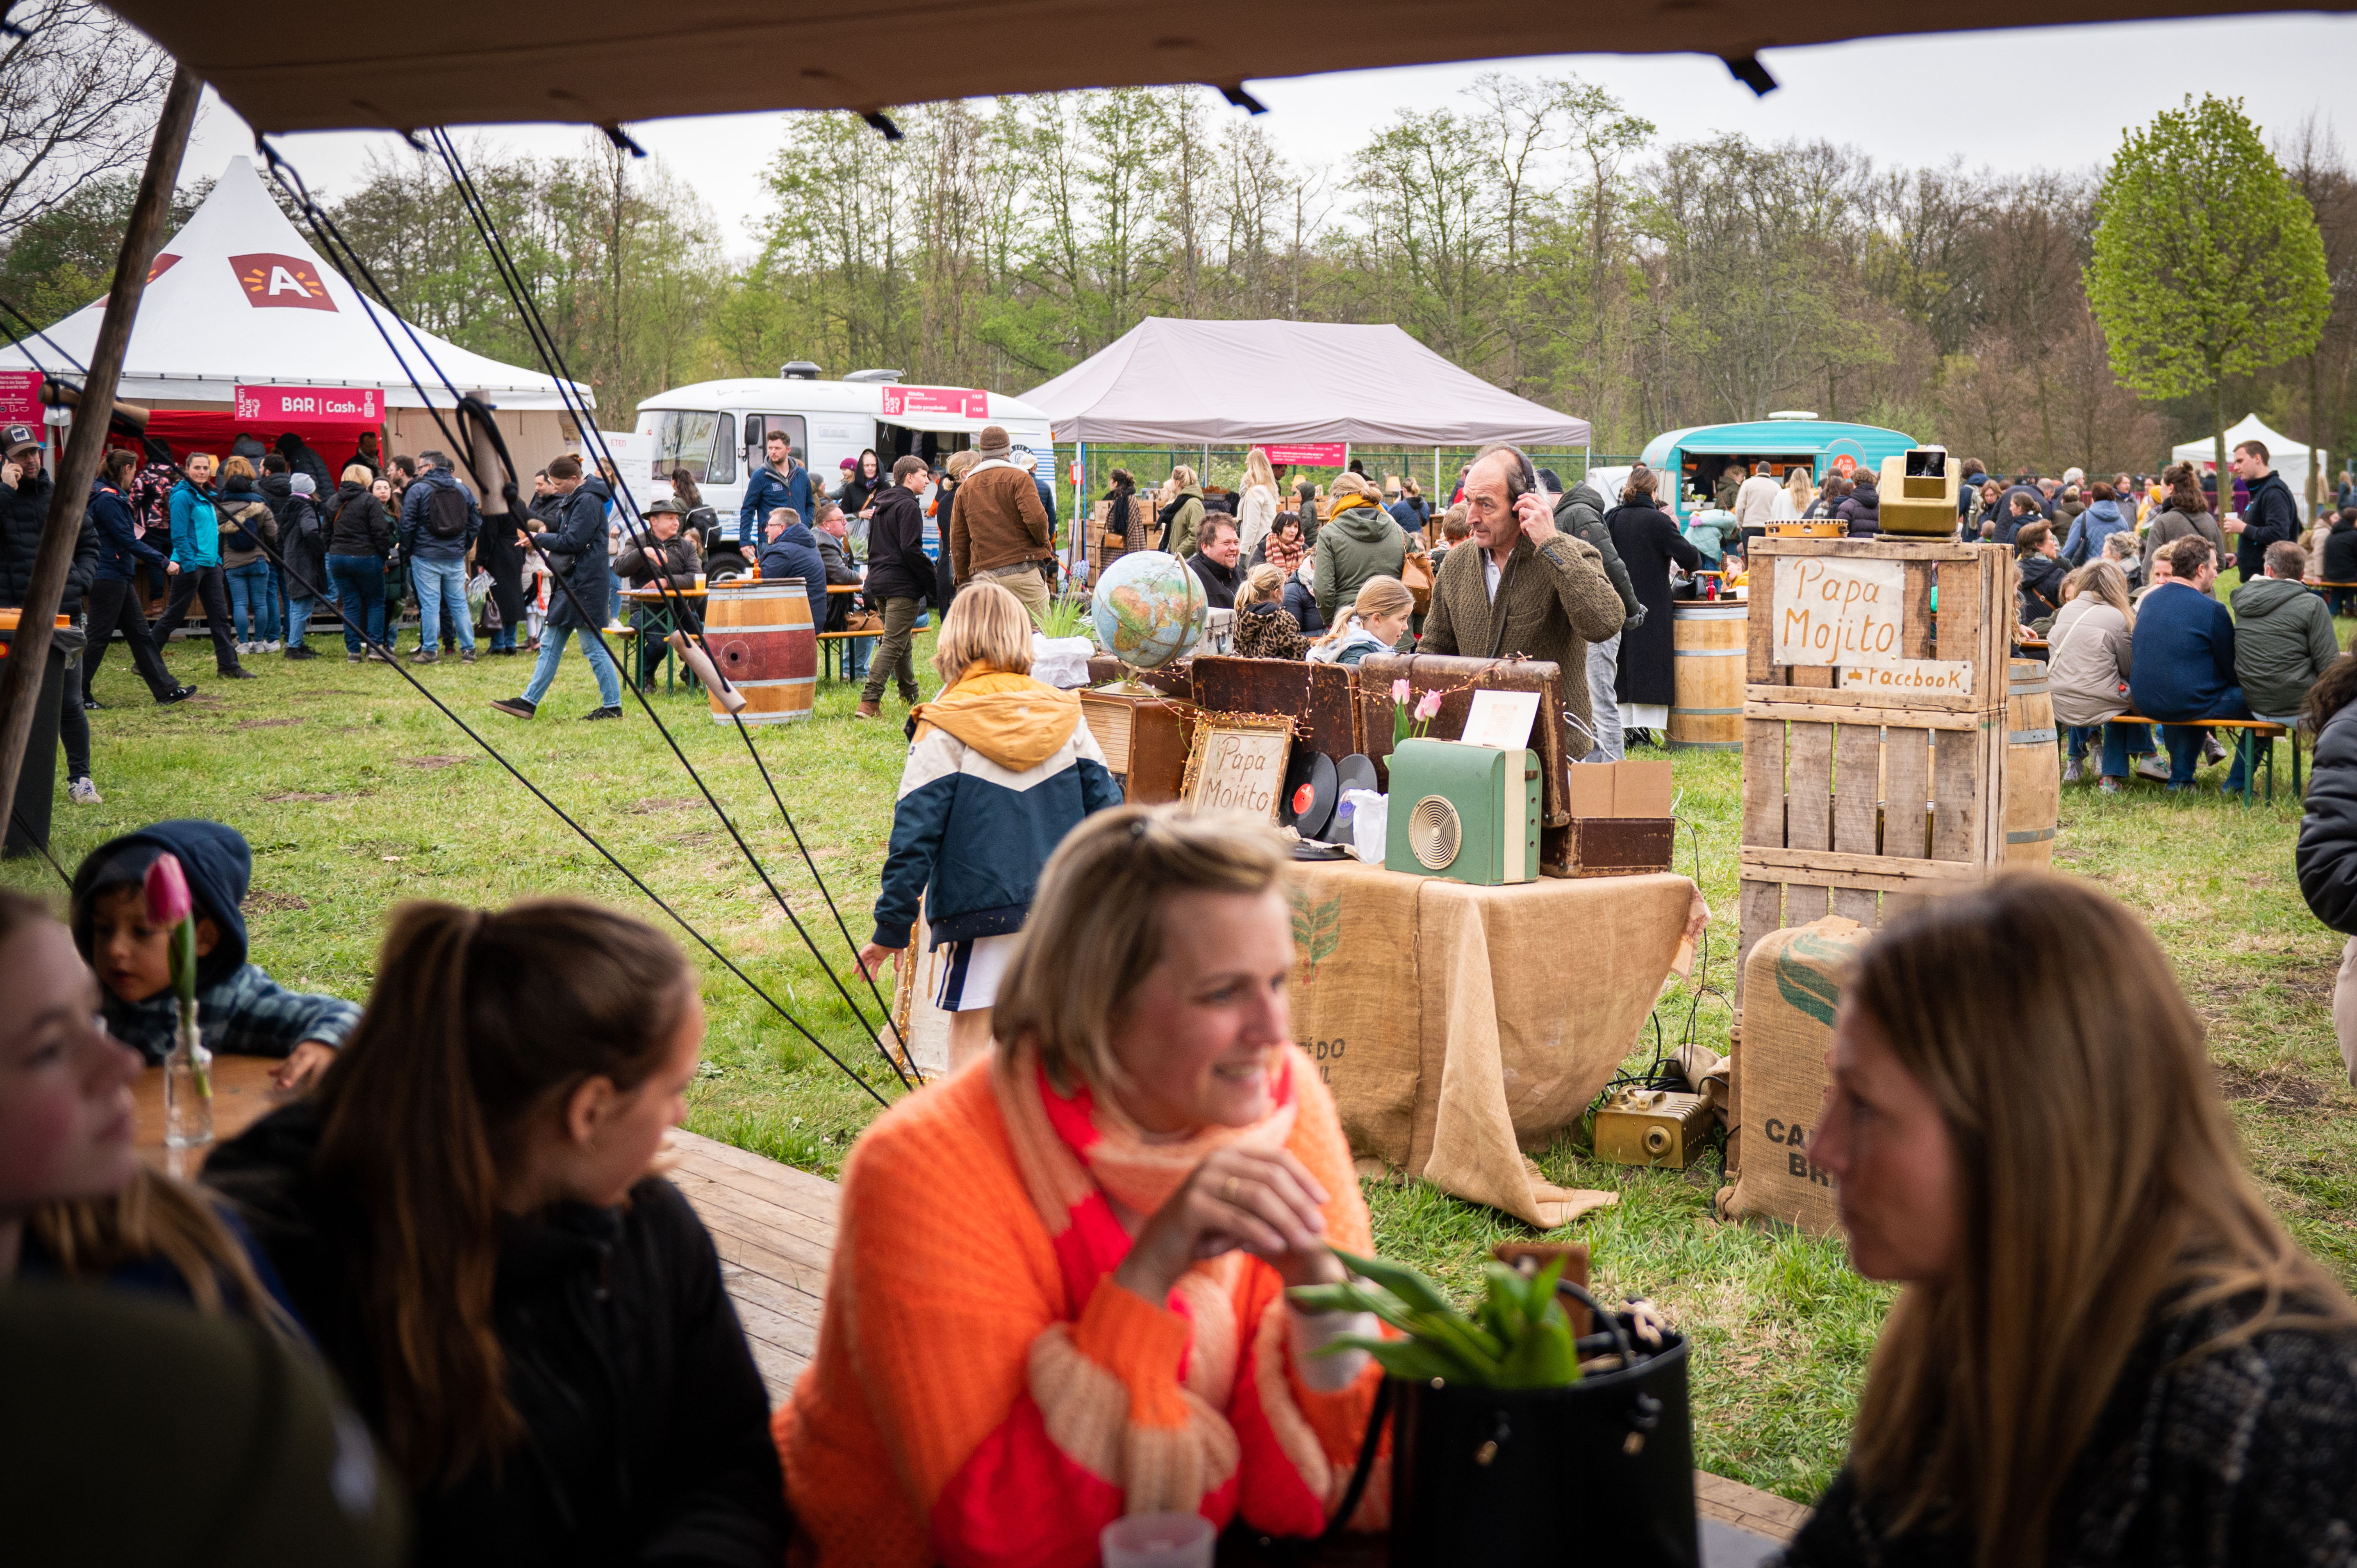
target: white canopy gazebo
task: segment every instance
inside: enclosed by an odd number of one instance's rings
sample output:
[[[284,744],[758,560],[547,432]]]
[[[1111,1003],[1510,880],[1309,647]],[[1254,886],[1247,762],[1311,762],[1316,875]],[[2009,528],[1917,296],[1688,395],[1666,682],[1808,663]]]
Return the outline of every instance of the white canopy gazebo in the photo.
[[[1048,413],[1057,442],[1168,442],[1215,445],[1340,442],[1418,447],[1477,446],[1491,442],[1584,446],[1590,439],[1590,424],[1497,388],[1426,348],[1394,324],[1359,325],[1273,320],[1207,321],[1149,317],[1098,354],[1021,397]]]
[[[418,329],[415,344],[383,304],[367,302],[314,252],[264,188],[249,158],[234,157],[190,220],[164,244],[153,265],[127,352],[117,395],[167,414],[158,424],[212,442],[220,431],[335,430],[346,453],[359,429],[382,424],[387,453],[447,446],[411,381],[413,371],[437,407],[452,406],[425,356],[462,392],[482,392],[496,408],[502,432],[522,471],[576,445],[555,377],[494,360]],[[0,349],[0,370],[37,370],[80,379],[70,361],[90,362],[105,306],[102,297],[19,345]],[[335,389],[376,394],[368,405],[282,413],[280,396],[239,400],[239,390],[296,392],[298,389]],[[595,406],[590,389],[576,384],[574,396],[584,406]],[[379,323],[401,348],[400,359],[386,345]]]

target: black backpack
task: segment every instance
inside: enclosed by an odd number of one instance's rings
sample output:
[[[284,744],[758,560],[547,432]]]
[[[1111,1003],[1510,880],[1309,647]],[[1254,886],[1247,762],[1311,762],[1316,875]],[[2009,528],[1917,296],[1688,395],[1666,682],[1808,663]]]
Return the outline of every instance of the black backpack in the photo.
[[[468,530],[469,504],[466,493],[454,483],[429,487],[425,509],[425,527],[429,535],[437,540],[454,540],[462,537]]]

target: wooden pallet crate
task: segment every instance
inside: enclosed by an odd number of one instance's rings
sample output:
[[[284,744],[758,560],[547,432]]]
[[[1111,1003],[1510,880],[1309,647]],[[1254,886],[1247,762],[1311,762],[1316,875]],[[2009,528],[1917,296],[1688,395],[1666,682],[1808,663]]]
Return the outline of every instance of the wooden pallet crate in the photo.
[[[1738,1012],[1742,962],[1762,935],[1834,914],[1875,926],[1909,901],[1979,881],[2006,860],[2004,800],[2008,661],[2015,626],[2016,573],[2006,546],[1889,540],[1770,538],[1756,541],[1750,564],[1739,885]],[[1888,693],[1845,688],[1842,666],[1776,663],[1776,576],[1822,558],[1900,563],[1903,589],[1897,656],[1969,665],[1969,691]]]

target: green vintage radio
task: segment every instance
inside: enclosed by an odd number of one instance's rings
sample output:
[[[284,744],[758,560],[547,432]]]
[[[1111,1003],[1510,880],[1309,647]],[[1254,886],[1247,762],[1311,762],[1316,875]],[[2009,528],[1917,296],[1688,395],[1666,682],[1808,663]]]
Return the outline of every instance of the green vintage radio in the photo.
[[[1533,881],[1539,875],[1540,767],[1535,752],[1412,737],[1400,742],[1389,756],[1389,811],[1384,864],[1387,869],[1487,886]]]

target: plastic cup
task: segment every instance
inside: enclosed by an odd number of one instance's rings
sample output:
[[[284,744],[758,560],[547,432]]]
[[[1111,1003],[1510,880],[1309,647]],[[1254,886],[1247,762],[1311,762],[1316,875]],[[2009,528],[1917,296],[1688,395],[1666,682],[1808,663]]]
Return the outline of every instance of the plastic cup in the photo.
[[[1103,1568],[1212,1568],[1216,1536],[1211,1523],[1199,1514],[1176,1512],[1136,1515],[1114,1521],[1100,1532]]]
[[[694,575],[694,585],[698,591],[706,589],[706,575],[700,572]]]

